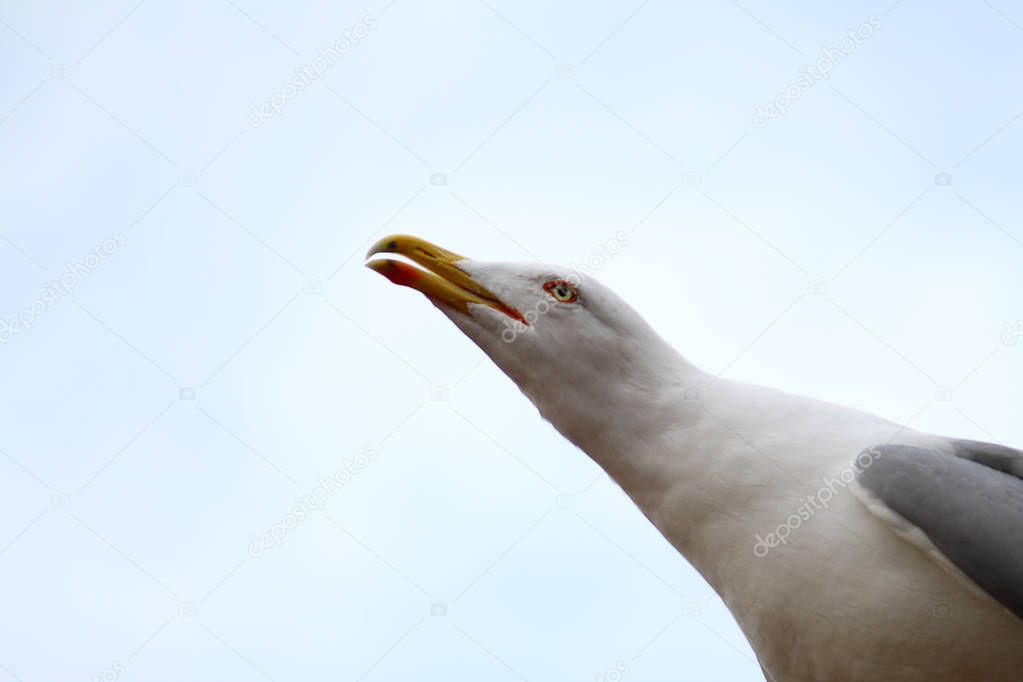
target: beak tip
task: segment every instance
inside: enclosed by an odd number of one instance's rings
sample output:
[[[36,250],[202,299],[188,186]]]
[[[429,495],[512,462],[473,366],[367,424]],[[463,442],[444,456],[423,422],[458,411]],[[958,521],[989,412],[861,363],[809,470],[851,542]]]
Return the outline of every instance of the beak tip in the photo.
[[[370,260],[364,263],[365,267],[381,274],[386,274],[388,271],[393,269],[393,261],[386,259],[377,259],[373,260]]]
[[[406,263],[389,259],[376,259],[365,263],[366,267],[380,274],[393,283],[403,286],[410,286],[414,283],[422,278],[423,274],[419,269]]]
[[[408,239],[403,235],[390,235],[382,238],[376,242],[370,247],[365,256],[367,259],[374,255],[381,253],[396,253],[400,251],[401,243],[402,239]]]

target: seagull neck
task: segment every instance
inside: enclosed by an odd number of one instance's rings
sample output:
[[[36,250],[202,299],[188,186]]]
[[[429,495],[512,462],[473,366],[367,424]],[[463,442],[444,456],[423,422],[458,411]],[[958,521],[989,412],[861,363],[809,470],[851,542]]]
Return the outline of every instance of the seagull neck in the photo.
[[[585,415],[538,403],[541,411],[560,432],[589,455],[623,489],[657,528],[714,585],[725,566],[720,561],[724,548],[747,538],[747,510],[759,505],[762,487],[784,489],[790,482],[779,479],[779,471],[757,452],[732,425],[738,422],[753,440],[759,436],[754,424],[741,416],[758,407],[741,398],[746,393],[725,380],[718,380],[687,362],[672,349],[672,355],[661,355],[642,372],[632,372],[629,379],[609,382],[606,390],[588,396],[569,394],[571,402],[589,407]]]
[[[584,451],[628,491],[627,483],[643,471],[655,473],[646,460],[657,459],[653,450],[665,433],[696,424],[700,418],[698,404],[702,388],[711,377],[691,364],[660,338],[651,338],[624,349],[597,371],[587,368],[576,376],[534,383],[526,392],[544,416],[568,439]]]

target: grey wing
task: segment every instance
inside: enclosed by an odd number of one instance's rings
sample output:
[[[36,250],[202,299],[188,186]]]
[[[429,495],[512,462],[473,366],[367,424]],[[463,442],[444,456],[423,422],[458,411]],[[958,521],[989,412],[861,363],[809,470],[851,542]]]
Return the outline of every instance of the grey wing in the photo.
[[[901,445],[879,445],[867,450],[870,455],[870,466],[861,466],[857,480],[870,496],[923,533],[943,557],[978,586],[1019,617],[1023,619],[1023,452],[1005,447],[970,441],[951,441],[951,452]]]

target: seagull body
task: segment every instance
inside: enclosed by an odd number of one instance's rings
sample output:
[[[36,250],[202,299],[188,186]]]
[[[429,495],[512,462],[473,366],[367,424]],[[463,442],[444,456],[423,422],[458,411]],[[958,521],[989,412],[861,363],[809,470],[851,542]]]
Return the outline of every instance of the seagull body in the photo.
[[[399,254],[422,267],[386,257],[367,264],[394,282],[423,292],[518,385],[544,418],[602,467],[667,539],[699,571],[727,605],[755,651],[768,681],[832,680],[1023,681],[1023,451],[920,433],[865,413],[768,388],[717,378],[689,363],[613,292],[581,274],[547,266],[486,263],[468,259],[416,238],[400,235],[381,239],[369,252]]]

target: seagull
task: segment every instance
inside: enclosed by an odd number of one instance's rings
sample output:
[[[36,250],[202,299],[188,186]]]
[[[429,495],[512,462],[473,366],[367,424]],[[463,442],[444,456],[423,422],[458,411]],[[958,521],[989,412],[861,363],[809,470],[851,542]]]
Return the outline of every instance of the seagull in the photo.
[[[877,680],[1020,682],[1023,678],[1023,452],[1003,446],[931,435],[849,408],[714,376],[692,365],[616,294],[579,270],[531,264],[484,262],[466,258],[416,237],[393,234],[370,247],[366,265],[394,283],[420,291],[493,360],[558,431],[595,461],[628,495],[656,528],[703,576],[727,606],[756,653],[765,678],[771,682]]]

